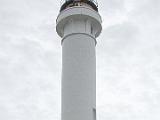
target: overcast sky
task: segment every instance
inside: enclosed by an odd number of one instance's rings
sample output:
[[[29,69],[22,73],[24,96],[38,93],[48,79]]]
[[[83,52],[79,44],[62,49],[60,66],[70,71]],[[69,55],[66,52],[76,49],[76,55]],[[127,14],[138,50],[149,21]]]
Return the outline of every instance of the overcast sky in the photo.
[[[96,47],[97,53],[97,120],[160,120],[160,38],[160,0],[99,0],[99,11],[103,20],[103,30],[101,35],[97,40],[98,43]],[[0,120],[60,120],[61,78],[61,39],[57,34],[55,30],[55,21],[59,12],[60,4],[60,0],[0,0]]]

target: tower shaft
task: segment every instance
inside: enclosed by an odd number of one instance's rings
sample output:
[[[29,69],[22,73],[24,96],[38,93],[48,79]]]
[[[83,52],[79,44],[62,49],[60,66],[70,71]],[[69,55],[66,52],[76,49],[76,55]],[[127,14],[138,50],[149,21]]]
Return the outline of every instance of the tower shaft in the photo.
[[[62,64],[63,62],[62,69],[62,120],[95,120],[94,116],[95,112],[96,104],[96,68],[95,47],[95,42],[93,38],[87,35],[83,34],[73,34],[73,35],[66,37],[62,45],[62,53],[63,51],[62,58]]]

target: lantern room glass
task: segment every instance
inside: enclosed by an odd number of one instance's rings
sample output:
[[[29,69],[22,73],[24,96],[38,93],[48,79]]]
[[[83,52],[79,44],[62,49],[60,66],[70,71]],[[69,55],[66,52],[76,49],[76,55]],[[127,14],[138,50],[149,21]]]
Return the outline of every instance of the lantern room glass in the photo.
[[[61,0],[61,4],[62,6],[65,2],[74,1],[75,1],[79,2],[77,1],[82,2],[85,1],[83,2],[88,1],[89,1],[93,3],[97,6],[98,6],[98,4],[97,0]]]

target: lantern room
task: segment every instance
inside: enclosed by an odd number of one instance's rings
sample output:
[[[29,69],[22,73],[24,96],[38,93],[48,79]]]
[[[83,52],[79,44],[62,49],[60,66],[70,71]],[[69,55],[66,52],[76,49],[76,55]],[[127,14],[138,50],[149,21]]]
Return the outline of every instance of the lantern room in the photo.
[[[98,4],[96,0],[62,0],[61,3],[61,7],[60,12],[70,7],[80,6],[84,6],[89,7],[98,12]]]

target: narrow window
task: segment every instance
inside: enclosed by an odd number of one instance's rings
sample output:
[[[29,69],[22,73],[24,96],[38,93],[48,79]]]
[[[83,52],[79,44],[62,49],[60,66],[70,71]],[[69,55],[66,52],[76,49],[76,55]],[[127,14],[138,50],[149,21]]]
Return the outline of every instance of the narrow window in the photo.
[[[97,109],[93,108],[93,120],[96,120],[96,110]]]
[[[93,34],[93,27],[91,25],[91,34]]]

